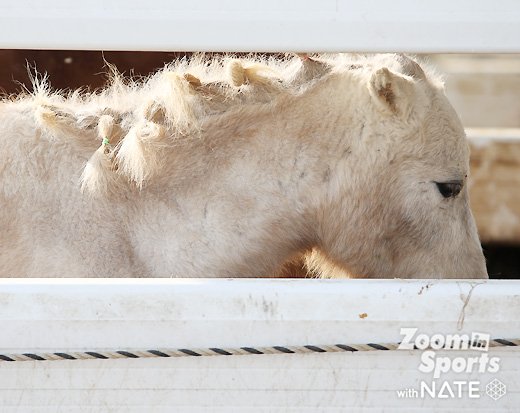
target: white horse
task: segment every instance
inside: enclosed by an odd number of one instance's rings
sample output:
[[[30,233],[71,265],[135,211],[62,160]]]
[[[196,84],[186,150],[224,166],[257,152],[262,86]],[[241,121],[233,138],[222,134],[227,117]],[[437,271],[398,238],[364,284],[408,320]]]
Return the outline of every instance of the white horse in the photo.
[[[138,82],[122,79],[116,72],[109,88],[95,93],[72,92],[67,95],[50,92],[44,80],[35,80],[35,93],[4,100],[0,106],[0,275],[11,277],[261,277],[274,275],[284,263],[303,253],[311,269],[324,277],[479,278],[488,277],[468,199],[467,184],[469,150],[461,123],[445,96],[440,80],[410,59],[399,55],[354,56],[337,55],[310,58],[303,56],[279,60],[260,58],[207,60],[202,56],[170,65],[146,81]]]

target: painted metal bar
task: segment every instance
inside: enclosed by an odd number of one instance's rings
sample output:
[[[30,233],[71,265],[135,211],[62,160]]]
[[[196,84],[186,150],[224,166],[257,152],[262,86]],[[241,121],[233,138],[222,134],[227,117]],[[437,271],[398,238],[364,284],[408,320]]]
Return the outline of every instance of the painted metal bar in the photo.
[[[216,51],[257,52],[312,51],[335,52],[339,51],[436,53],[441,52],[481,52],[485,53],[520,52],[520,3],[515,0],[457,0],[438,0],[434,2],[407,0],[388,1],[382,0],[265,0],[261,2],[234,0],[202,0],[182,1],[156,0],[150,3],[137,0],[86,0],[78,3],[65,0],[3,0],[0,5],[0,48],[14,48],[104,50]]]
[[[481,350],[436,350],[432,359],[451,366],[436,379],[433,370],[424,372],[426,351],[420,350],[320,352],[256,355],[204,357],[129,357],[124,349],[158,349],[167,354],[169,348],[213,350],[258,346],[267,348],[274,345],[288,347],[317,344],[360,343],[357,347],[402,341],[401,327],[418,328],[417,332],[432,338],[437,334],[489,334],[493,337],[520,337],[520,281],[492,280],[431,281],[425,280],[274,280],[236,279],[1,279],[0,284],[0,353],[88,350],[92,359],[68,360],[58,354],[53,361],[0,362],[0,410],[7,413],[104,411],[119,412],[242,412],[386,412],[514,412],[520,402],[520,359],[517,347],[507,345]],[[98,359],[96,349],[119,350],[118,359]],[[435,389],[435,397],[420,393],[423,384]],[[478,360],[469,371],[457,372],[461,365],[468,366],[471,360]]]
[[[445,281],[441,280],[274,280],[240,279],[1,279],[0,284],[0,352],[40,351],[113,349],[204,348],[221,347],[290,346],[338,344],[397,343],[402,339],[399,328],[408,326],[420,328],[426,333],[459,333],[484,332],[494,338],[520,338],[520,281],[476,280]]]

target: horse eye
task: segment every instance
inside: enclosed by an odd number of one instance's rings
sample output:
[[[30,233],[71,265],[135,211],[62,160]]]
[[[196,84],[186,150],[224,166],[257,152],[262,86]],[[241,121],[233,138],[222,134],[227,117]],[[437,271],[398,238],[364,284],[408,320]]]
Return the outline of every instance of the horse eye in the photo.
[[[450,181],[448,182],[435,182],[439,191],[444,198],[449,198],[457,196],[460,192],[464,183],[461,181]]]

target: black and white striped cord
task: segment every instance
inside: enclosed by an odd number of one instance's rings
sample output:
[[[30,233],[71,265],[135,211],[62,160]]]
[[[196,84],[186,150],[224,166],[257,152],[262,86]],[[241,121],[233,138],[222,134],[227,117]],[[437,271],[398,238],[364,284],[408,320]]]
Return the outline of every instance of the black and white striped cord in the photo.
[[[185,357],[216,356],[247,355],[280,354],[298,354],[321,353],[354,352],[373,351],[398,350],[400,343],[385,343],[381,344],[369,343],[367,344],[352,344],[285,346],[224,348],[201,348],[163,349],[137,350],[114,350],[43,352],[0,353],[0,362],[29,361],[83,360],[92,359],[123,359]],[[491,339],[488,347],[520,347],[520,339]]]

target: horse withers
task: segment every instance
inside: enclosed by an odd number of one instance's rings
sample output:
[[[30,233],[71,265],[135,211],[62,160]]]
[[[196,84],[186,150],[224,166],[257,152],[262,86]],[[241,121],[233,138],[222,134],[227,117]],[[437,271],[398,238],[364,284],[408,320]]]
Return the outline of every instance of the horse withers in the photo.
[[[3,100],[0,107],[0,275],[10,277],[260,277],[274,275],[286,261],[302,254],[312,272],[322,277],[487,278],[484,259],[469,204],[467,187],[469,151],[462,125],[445,96],[441,80],[405,55],[286,57],[282,59],[226,57],[210,60],[201,55],[172,64],[143,82],[124,79],[115,72],[107,89],[90,93],[75,91],[65,95],[51,91],[44,80],[35,79],[33,93]]]

